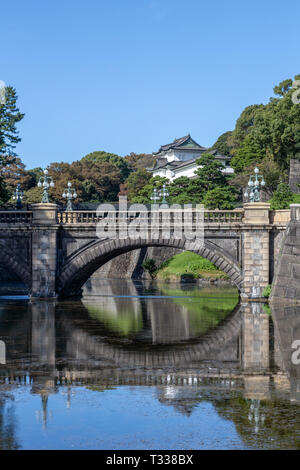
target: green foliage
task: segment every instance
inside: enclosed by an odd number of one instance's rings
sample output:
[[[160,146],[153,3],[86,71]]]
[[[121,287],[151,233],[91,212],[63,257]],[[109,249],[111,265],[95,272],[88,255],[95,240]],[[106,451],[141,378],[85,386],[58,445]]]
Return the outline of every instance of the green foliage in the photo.
[[[217,327],[220,322],[225,319],[227,315],[231,313],[238,303],[239,297],[237,289],[232,287],[223,287],[219,286],[215,288],[211,286],[207,289],[200,289],[197,287],[194,289],[183,290],[174,288],[169,288],[164,286],[161,290],[163,294],[174,297],[173,302],[178,305],[182,306],[189,315],[189,321],[193,332],[197,335],[202,335],[206,333],[211,329]]]
[[[161,265],[156,272],[156,278],[162,280],[180,280],[184,276],[189,275],[196,279],[204,277],[209,278],[222,278],[227,279],[226,275],[208,260],[192,252],[186,251],[174,256],[170,259],[163,263]]]
[[[9,199],[10,198],[10,194],[5,183],[5,180],[3,176],[1,174],[0,176],[0,207],[2,208]]]
[[[263,290],[262,295],[264,296],[262,297],[268,298],[269,298],[269,297],[271,293],[272,287],[272,285],[267,285]]]
[[[266,154],[265,151],[256,140],[252,134],[248,134],[241,143],[239,148],[231,160],[231,165],[237,173],[241,172],[242,170],[246,168],[250,165],[254,163],[259,162],[263,159]]]
[[[152,278],[153,278],[155,273],[157,269],[157,268],[156,264],[154,260],[150,258],[147,258],[142,264],[143,269],[149,273]]]
[[[128,192],[128,197],[131,202],[136,196],[145,196],[138,193],[144,188],[144,186],[148,184],[150,179],[151,179],[151,174],[143,168],[141,168],[136,171],[132,173],[131,173],[126,182],[126,184]]]
[[[222,155],[231,155],[232,149],[232,145],[231,140],[232,142],[231,136],[232,138],[232,131],[227,131],[220,136],[215,143],[211,148],[211,150],[218,150],[218,152]]]
[[[17,106],[17,97],[16,90],[12,87],[8,86],[5,90],[5,102],[2,104],[0,104],[0,160],[2,164],[6,156],[15,156],[14,148],[21,140],[18,134],[16,126],[23,118],[25,114],[21,114]]]
[[[22,202],[23,204],[27,204],[40,203],[42,199],[42,196],[43,192],[42,188],[36,187],[34,187],[24,192],[24,196]]]
[[[163,184],[169,185],[169,181],[167,178],[158,176],[153,177],[152,178],[150,173],[147,174],[150,175],[150,179],[149,179],[147,184],[139,190],[136,196],[130,198],[131,202],[136,203],[148,204],[152,203],[151,196],[155,188],[159,191],[161,188],[162,190]],[[169,198],[167,198],[168,200],[169,202]]]
[[[234,169],[239,173],[253,163],[258,163],[262,161],[267,157],[271,159],[278,164],[281,169],[288,169],[290,158],[300,158],[300,105],[292,103],[292,97],[293,91],[292,85],[293,81],[289,79],[282,82],[274,88],[274,93],[279,96],[275,98],[272,97],[266,105],[254,105],[246,108],[238,119],[234,130],[232,134],[233,147],[232,152],[234,156],[231,162]]]
[[[226,184],[226,177],[222,171],[224,168],[221,162],[216,159],[212,154],[208,153],[203,153],[199,159],[198,158],[196,162],[199,167],[196,171],[196,178],[199,188],[202,187],[202,193],[215,188],[218,186],[222,186]]]
[[[5,99],[4,103],[0,103],[0,168],[1,172],[0,179],[0,205],[2,206],[10,199],[11,191],[6,182],[6,175],[4,174],[4,170],[7,166],[9,164],[13,163],[16,156],[14,151],[16,144],[22,141],[18,135],[17,124],[23,119],[24,115],[19,110],[17,106],[17,97],[16,90],[12,87],[5,87]]]
[[[218,187],[211,190],[207,191],[202,201],[205,208],[210,209],[220,209],[229,210],[234,209],[234,203],[236,200],[235,192],[233,187],[228,186],[226,187]]]
[[[84,304],[87,309],[90,316],[104,324],[106,328],[120,336],[124,336],[133,335],[137,333],[143,328],[142,314],[141,310],[137,313],[131,310],[121,310],[117,312],[117,315],[112,315],[113,312],[102,309],[96,305],[90,304],[87,300]]]
[[[274,193],[273,197],[269,200],[270,206],[272,210],[284,209],[288,209],[290,205],[294,202],[294,195],[290,189],[289,185],[286,183],[283,183],[279,184],[277,189]]]
[[[126,159],[115,154],[102,151],[95,151],[88,154],[80,160],[84,163],[90,162],[88,163],[102,163],[106,162],[115,166],[119,170],[120,174],[120,182],[123,183],[132,171],[128,162]]]
[[[272,316],[272,312],[270,306],[268,304],[264,304],[262,308],[263,308],[264,313],[270,316]]]

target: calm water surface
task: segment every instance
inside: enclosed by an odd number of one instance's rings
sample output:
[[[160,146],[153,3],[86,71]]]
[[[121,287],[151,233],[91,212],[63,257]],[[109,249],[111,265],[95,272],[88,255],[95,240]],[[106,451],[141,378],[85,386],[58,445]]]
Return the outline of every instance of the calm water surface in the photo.
[[[271,308],[257,303],[240,305],[235,288],[205,288],[156,285],[150,282],[134,282],[97,279],[86,284],[82,301],[43,302],[0,298],[0,449],[287,449],[300,449],[300,366],[291,362],[293,340],[300,339],[300,308],[277,306]]]

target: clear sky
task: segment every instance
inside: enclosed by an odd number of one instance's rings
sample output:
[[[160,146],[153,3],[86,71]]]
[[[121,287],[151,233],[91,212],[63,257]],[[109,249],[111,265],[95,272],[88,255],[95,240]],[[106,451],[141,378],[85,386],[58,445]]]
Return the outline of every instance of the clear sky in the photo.
[[[282,80],[300,73],[300,0],[285,2],[274,0],[252,0],[248,2],[237,0],[84,0],[16,0],[1,3],[1,46],[0,79],[17,89],[19,109],[26,114],[19,128],[22,141],[17,147],[17,151],[28,168],[46,165],[53,161],[75,161],[93,150],[104,150],[121,155],[157,151],[160,146],[189,133],[200,145],[211,146],[222,132],[233,129],[236,120],[245,106],[256,103],[266,103],[273,92],[273,87]]]

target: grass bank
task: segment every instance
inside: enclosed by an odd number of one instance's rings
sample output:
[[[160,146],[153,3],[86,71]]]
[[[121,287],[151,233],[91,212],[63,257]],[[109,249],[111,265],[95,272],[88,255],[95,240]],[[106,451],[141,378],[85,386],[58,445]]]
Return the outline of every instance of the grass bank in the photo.
[[[185,281],[199,279],[216,280],[221,279],[228,280],[229,278],[226,274],[211,263],[211,262],[192,252],[186,251],[176,255],[165,262],[153,273],[155,279],[166,282],[179,281]]]

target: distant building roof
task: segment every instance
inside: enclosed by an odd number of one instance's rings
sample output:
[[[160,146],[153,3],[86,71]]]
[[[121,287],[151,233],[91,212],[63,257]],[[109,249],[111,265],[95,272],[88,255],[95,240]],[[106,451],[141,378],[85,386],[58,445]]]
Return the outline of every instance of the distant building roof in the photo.
[[[189,133],[188,135],[174,140],[172,143],[164,145],[161,146],[158,152],[154,152],[153,155],[156,155],[163,152],[167,152],[168,150],[175,149],[182,150],[183,148],[189,150],[187,149],[196,150],[203,150],[201,151],[207,150],[207,148],[200,145],[194,140],[191,137]]]

